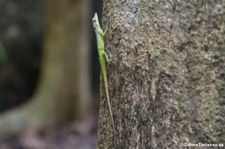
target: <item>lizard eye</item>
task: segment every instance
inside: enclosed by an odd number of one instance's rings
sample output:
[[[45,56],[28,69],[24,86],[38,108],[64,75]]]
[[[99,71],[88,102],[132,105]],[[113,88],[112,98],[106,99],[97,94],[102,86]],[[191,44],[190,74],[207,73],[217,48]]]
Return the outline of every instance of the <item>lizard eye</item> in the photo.
[[[92,22],[94,22],[95,24],[96,21],[93,17]]]

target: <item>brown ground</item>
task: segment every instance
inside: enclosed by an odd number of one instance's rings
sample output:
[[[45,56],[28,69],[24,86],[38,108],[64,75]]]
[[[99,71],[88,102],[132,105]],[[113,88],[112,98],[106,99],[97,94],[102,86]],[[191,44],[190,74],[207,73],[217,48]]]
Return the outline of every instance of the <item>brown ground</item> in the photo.
[[[86,119],[76,122],[70,123],[55,127],[56,128],[50,128],[47,130],[38,133],[30,132],[30,131],[22,134],[17,137],[5,140],[0,140],[0,149],[95,149],[96,147],[96,133],[97,123],[96,118],[86,118]]]

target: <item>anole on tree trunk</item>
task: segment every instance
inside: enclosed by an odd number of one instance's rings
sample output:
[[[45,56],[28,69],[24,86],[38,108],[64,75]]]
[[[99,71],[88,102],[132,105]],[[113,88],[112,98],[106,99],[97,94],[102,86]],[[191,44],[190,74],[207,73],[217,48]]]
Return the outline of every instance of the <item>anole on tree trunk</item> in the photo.
[[[108,90],[108,84],[107,77],[106,66],[109,61],[108,57],[105,51],[105,48],[104,37],[106,30],[104,33],[100,26],[97,13],[95,13],[93,19],[92,17],[92,22],[94,30],[96,35],[97,43],[98,52],[99,60],[100,65],[103,76],[105,91],[108,105],[111,119],[113,128],[113,139],[115,136],[115,129],[113,116],[110,102]]]

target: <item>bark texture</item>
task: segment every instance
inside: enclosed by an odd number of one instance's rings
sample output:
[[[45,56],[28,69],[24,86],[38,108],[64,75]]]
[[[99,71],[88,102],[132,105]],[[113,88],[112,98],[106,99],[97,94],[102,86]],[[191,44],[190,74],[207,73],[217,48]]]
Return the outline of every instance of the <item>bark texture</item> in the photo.
[[[168,1],[164,0],[154,1],[145,0],[139,1],[116,1],[104,0],[103,20],[104,26],[108,25],[108,31],[106,35],[106,47],[111,63],[108,69],[109,87],[109,91],[116,131],[115,142],[113,142],[111,122],[103,88],[101,86],[101,92],[100,115],[98,137],[98,149],[112,148],[123,149],[132,149],[137,148],[141,149],[176,148],[181,148],[189,143],[224,143],[225,139],[225,66],[225,1],[207,1],[203,0],[193,1],[176,1],[178,0]]]
[[[85,116],[88,108],[89,96],[90,94],[88,77],[88,68],[89,62],[87,56],[88,44],[86,28],[86,23],[88,16],[87,12],[83,11],[86,6],[87,1],[78,0],[74,1],[66,0],[49,0],[44,2],[45,10],[45,31],[44,54],[44,58],[40,83],[34,96],[29,103],[26,104],[9,112],[4,113],[0,118],[0,136],[5,137],[11,135],[17,134],[27,129],[38,129],[71,119]],[[83,40],[87,42],[80,42]]]

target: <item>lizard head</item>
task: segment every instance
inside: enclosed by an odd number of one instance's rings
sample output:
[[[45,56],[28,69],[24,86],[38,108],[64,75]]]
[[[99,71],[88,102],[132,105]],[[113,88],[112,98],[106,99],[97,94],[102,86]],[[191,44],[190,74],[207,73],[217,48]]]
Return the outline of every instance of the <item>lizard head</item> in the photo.
[[[94,27],[95,32],[97,32],[97,31],[100,27],[98,19],[98,17],[97,13],[95,13],[93,18],[92,19],[93,29]]]

